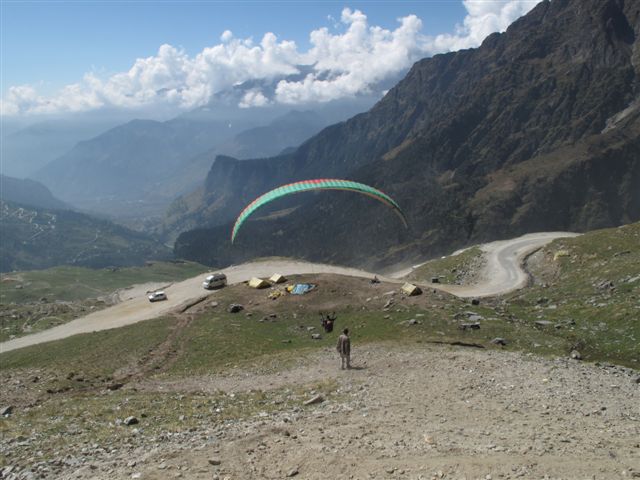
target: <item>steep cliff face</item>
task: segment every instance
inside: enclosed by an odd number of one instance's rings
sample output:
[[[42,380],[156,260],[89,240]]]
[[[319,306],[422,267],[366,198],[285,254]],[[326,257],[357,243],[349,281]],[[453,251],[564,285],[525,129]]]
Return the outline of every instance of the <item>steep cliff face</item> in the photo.
[[[640,219],[639,131],[638,127],[640,47],[637,40],[640,18],[638,2],[619,0],[556,0],[543,2],[501,34],[490,35],[479,48],[434,57],[417,62],[407,76],[369,112],[324,130],[291,155],[241,162],[225,159],[215,162],[206,183],[210,226],[227,223],[249,200],[279,183],[318,176],[345,176],[370,183],[392,194],[407,211],[412,228],[403,232],[392,217],[365,200],[330,196],[308,202],[285,217],[251,224],[232,249],[225,234],[220,239],[217,230],[186,233],[175,245],[178,254],[214,263],[279,252],[350,263],[390,263],[419,254],[433,254],[472,241],[537,230],[556,229],[583,230]],[[208,237],[207,246],[201,243],[199,234]]]

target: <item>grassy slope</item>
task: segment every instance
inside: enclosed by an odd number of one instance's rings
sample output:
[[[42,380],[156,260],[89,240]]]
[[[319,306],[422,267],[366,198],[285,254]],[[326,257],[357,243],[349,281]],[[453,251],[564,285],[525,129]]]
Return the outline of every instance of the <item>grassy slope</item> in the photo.
[[[19,272],[0,275],[0,312],[1,316],[0,341],[38,331],[61,324],[88,313],[92,310],[106,306],[108,302],[100,298],[110,294],[117,290],[136,284],[151,282],[166,282],[179,281],[207,271],[208,267],[190,262],[155,262],[142,267],[113,268],[109,269],[93,269],[66,266],[34,271]]]
[[[148,282],[179,281],[206,271],[209,268],[193,262],[154,262],[142,267],[136,267],[93,269],[78,267],[63,266],[42,270],[19,272],[1,275],[3,288],[0,297],[1,303],[25,303],[39,300],[43,297],[48,297],[52,300],[71,301],[97,297],[111,293],[120,288]]]
[[[241,285],[226,288],[217,294],[218,307],[205,307],[178,337],[180,355],[170,371],[174,375],[223,369],[239,362],[254,362],[257,357],[331,345],[340,329],[347,325],[351,328],[355,343],[382,340],[413,341],[429,341],[448,340],[487,344],[494,337],[504,337],[509,343],[508,347],[543,353],[566,355],[575,347],[586,359],[612,361],[639,368],[640,309],[640,223],[623,227],[598,231],[571,239],[558,239],[542,250],[532,271],[539,280],[535,285],[500,299],[483,301],[481,306],[472,306],[458,299],[429,291],[418,297],[406,298],[387,294],[398,287],[387,285],[371,286],[366,279],[347,279],[337,276],[299,276],[292,280],[321,282],[317,290],[304,296],[287,296],[275,301],[267,300],[268,290],[253,290]],[[321,340],[311,340],[311,333],[320,333],[318,311],[338,311],[336,330]],[[462,268],[470,261],[476,261],[477,248],[448,259],[446,266],[439,265],[433,272]],[[472,310],[483,317],[480,330],[462,331],[458,326],[467,320],[463,312]],[[225,306],[234,302],[242,302],[247,308],[239,314],[226,313]],[[386,311],[382,307],[392,296],[396,302]],[[614,289],[599,287],[604,281],[613,283]],[[259,321],[272,313],[277,315],[276,320]],[[405,324],[413,317],[420,322],[415,325]],[[541,320],[552,322],[542,326],[534,323]],[[122,272],[125,277],[129,274],[141,278],[139,273]],[[35,362],[32,366],[45,366],[44,362]],[[454,259],[460,262],[457,267],[450,262]]]
[[[556,240],[539,253],[540,258],[532,266],[532,272],[538,280],[535,285],[509,297],[506,313],[523,323],[530,325],[537,321],[549,321],[552,325],[541,327],[551,337],[564,338],[588,360],[605,360],[640,368],[640,222],[618,228],[596,231],[577,238]]]

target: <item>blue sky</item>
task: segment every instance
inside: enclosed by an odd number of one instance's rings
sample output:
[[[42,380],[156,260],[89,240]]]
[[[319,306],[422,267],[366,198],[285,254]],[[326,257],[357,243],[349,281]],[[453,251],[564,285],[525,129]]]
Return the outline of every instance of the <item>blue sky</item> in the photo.
[[[311,98],[330,99],[356,92],[367,85],[367,79],[354,70],[376,62],[371,81],[379,80],[421,57],[476,44],[490,31],[501,30],[535,4],[535,0],[481,0],[379,1],[234,1],[108,1],[2,1],[1,8],[3,114],[24,114],[55,111],[83,111],[107,105],[128,108],[151,102],[174,102],[178,107],[189,108],[195,106],[211,93],[253,76],[263,78],[287,73],[289,63],[320,65],[340,81],[321,92],[314,76],[305,86],[285,85],[280,100],[262,98],[259,91],[249,102],[256,106],[273,101],[296,102]],[[218,45],[225,49],[224,54],[209,50],[208,59],[202,53]],[[311,41],[310,34],[324,27],[328,30]],[[174,92],[157,99],[150,91]],[[263,37],[268,31],[276,35],[264,45]],[[132,70],[138,59],[152,59],[145,63]],[[353,62],[353,72],[341,66]],[[162,44],[172,47],[160,54]],[[248,58],[257,63],[248,66]],[[350,56],[349,49],[359,54]]]

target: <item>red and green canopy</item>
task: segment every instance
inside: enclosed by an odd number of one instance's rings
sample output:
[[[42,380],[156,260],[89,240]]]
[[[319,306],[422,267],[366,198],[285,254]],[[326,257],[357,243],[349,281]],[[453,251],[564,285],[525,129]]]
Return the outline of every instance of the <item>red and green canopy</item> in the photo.
[[[231,242],[233,243],[239,230],[249,216],[262,206],[281,197],[291,194],[315,190],[346,190],[367,195],[375,199],[380,201],[394,210],[401,218],[405,226],[407,226],[406,218],[399,206],[392,198],[379,190],[367,185],[353,181],[337,179],[316,179],[297,182],[278,187],[262,195],[249,204],[240,214],[237,218],[232,231]]]

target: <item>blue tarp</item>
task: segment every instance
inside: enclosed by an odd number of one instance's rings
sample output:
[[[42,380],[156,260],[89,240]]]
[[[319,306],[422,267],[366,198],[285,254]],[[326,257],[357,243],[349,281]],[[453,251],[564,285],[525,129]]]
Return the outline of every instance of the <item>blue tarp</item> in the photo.
[[[313,289],[317,285],[309,284],[295,284],[291,292],[293,294],[300,295],[304,294]]]

